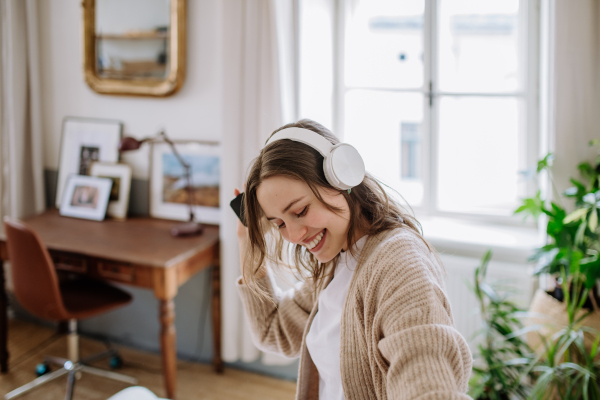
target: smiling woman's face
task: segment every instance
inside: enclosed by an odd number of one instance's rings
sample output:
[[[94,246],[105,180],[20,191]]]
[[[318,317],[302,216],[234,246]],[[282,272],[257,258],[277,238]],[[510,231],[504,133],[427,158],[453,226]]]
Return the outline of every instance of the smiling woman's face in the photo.
[[[327,262],[334,258],[341,250],[347,250],[347,237],[349,226],[349,209],[347,201],[338,191],[319,189],[320,194],[325,202],[342,210],[339,214],[330,210],[316,198],[309,186],[304,182],[281,176],[276,176],[264,180],[258,187],[256,192],[258,201],[265,215],[280,231],[284,239],[292,243],[303,245],[321,262]]]

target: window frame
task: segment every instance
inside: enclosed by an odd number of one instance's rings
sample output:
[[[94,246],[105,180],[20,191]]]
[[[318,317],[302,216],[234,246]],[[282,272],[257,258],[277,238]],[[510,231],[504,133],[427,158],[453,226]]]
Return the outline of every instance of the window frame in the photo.
[[[423,39],[424,68],[423,87],[419,89],[399,89],[360,87],[346,87],[345,82],[345,41],[346,21],[349,16],[348,0],[335,0],[333,15],[334,22],[333,37],[334,52],[332,63],[334,82],[332,105],[332,128],[343,140],[345,129],[344,123],[345,97],[349,90],[386,90],[398,93],[418,93],[423,95],[423,119],[421,149],[421,171],[424,193],[422,206],[412,208],[418,218],[440,217],[484,223],[524,227],[522,217],[476,213],[465,213],[440,210],[438,204],[437,183],[437,160],[439,128],[439,105],[441,97],[448,96],[506,97],[523,99],[525,105],[524,120],[520,128],[520,143],[524,145],[519,156],[528,170],[535,168],[538,159],[542,156],[540,145],[543,141],[540,130],[540,106],[539,102],[540,84],[540,0],[520,0],[520,10],[519,27],[526,37],[519,44],[519,55],[522,62],[521,72],[524,83],[522,90],[508,93],[464,93],[444,92],[437,90],[436,84],[438,80],[437,40],[438,36],[437,27],[438,5],[440,0],[425,0]],[[538,185],[535,179],[527,179],[525,196],[533,196],[538,189]],[[536,228],[537,224],[532,221],[524,223],[527,227]],[[433,104],[429,107],[430,98]]]

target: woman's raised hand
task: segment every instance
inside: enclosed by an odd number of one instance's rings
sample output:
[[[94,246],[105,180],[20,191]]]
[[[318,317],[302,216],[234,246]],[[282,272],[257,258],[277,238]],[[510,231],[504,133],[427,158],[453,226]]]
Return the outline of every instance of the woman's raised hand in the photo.
[[[237,232],[238,240],[246,240],[247,242],[248,236],[248,228],[244,226],[238,218],[237,223]],[[237,197],[241,192],[236,188],[234,190],[234,195]]]
[[[249,240],[248,232],[248,228],[244,226],[238,217],[237,224],[237,232],[239,248],[240,262],[240,268],[243,277],[243,266],[248,244]],[[236,187],[233,194],[237,197],[241,193]]]
[[[240,268],[243,276],[244,275],[243,268],[244,262],[248,244],[249,244],[249,239],[248,228],[244,226],[238,218],[237,225],[237,233],[239,246],[240,260]],[[254,272],[255,276],[259,279],[267,275],[267,271],[264,267],[258,268],[258,270]],[[236,188],[234,191],[234,195],[237,197],[241,192]]]

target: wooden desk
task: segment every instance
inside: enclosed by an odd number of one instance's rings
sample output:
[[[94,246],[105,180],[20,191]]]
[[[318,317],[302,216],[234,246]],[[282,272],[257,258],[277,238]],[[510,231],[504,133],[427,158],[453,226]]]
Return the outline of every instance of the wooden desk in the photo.
[[[174,222],[149,218],[131,218],[124,222],[111,220],[100,222],[61,217],[55,209],[23,220],[37,232],[51,254],[57,268],[87,275],[98,279],[122,283],[152,290],[159,301],[160,338],[163,367],[167,397],[173,399],[176,394],[176,344],[174,298],[179,288],[197,272],[212,266],[213,272],[212,315],[213,319],[214,353],[213,363],[217,373],[222,371],[220,326],[221,322],[220,305],[219,233],[217,226],[206,226],[202,236],[174,238],[169,235]],[[4,226],[0,224],[0,371],[8,372],[7,329],[7,302],[3,264],[8,258]]]

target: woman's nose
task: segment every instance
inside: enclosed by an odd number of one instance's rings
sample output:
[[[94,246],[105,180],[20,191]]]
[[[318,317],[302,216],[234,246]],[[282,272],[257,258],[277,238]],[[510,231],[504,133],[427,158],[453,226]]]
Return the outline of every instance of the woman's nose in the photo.
[[[299,244],[306,235],[307,231],[306,227],[300,224],[292,223],[286,223],[288,236],[287,240],[292,243]]]

